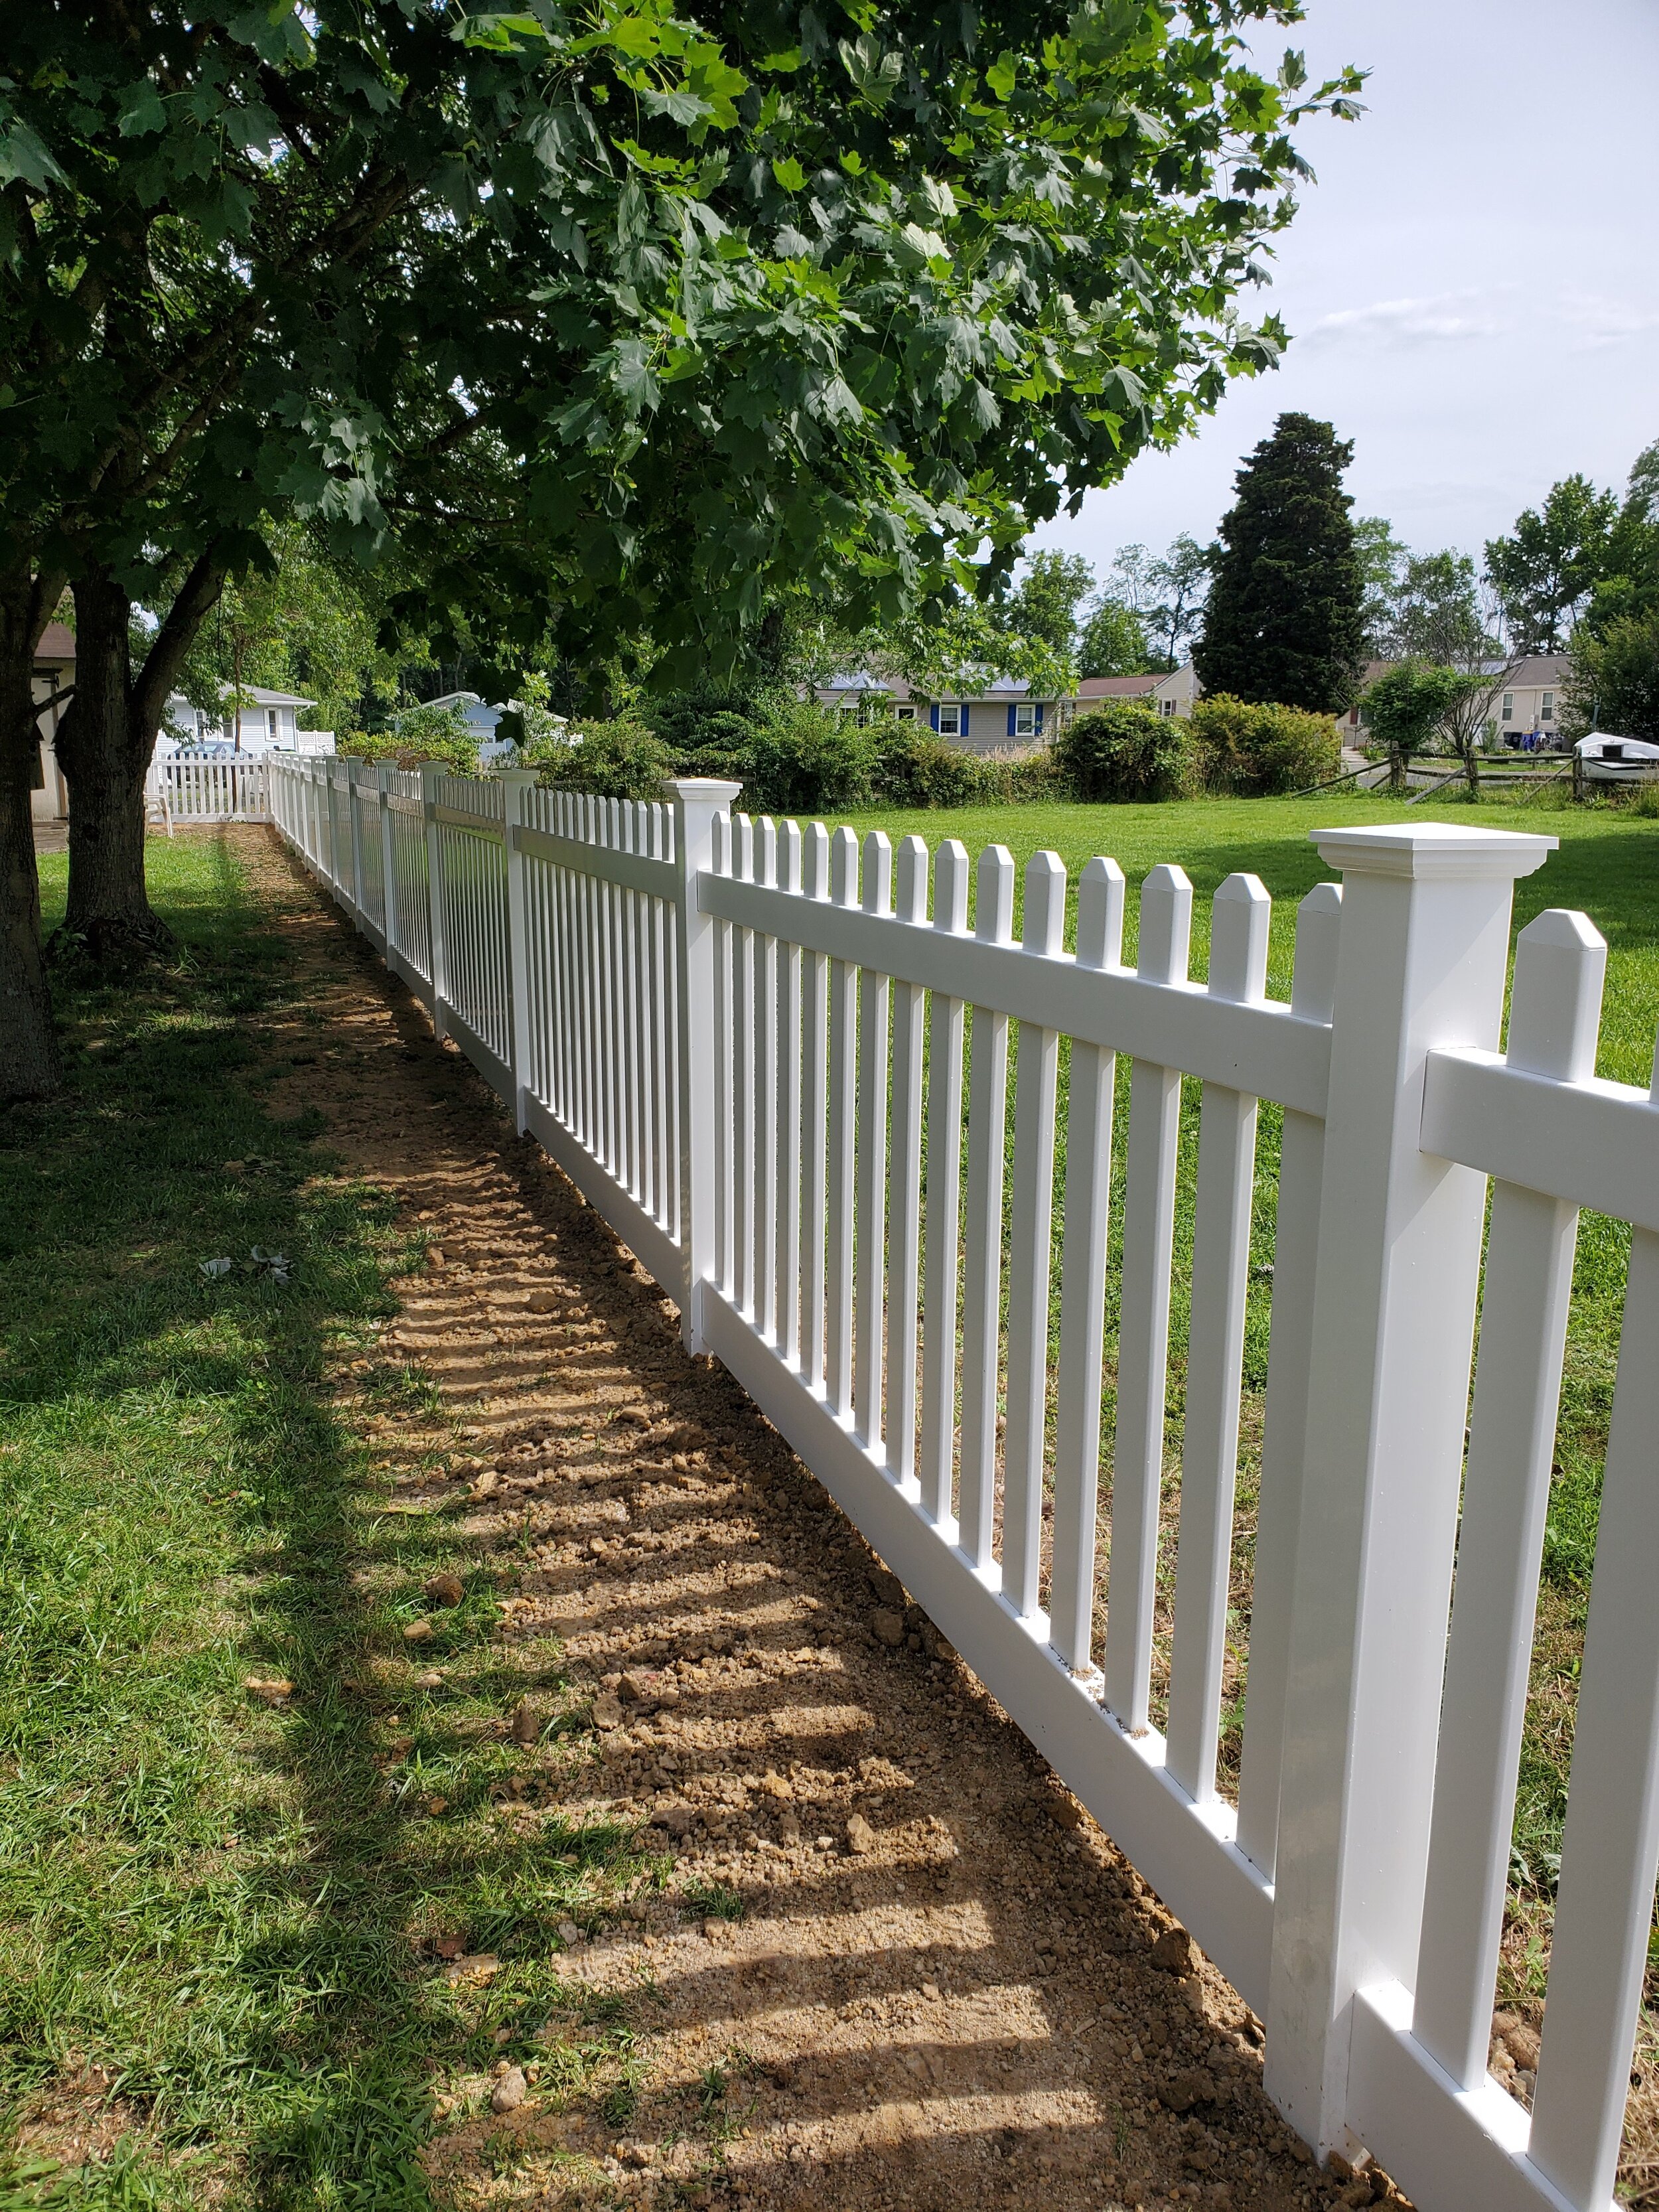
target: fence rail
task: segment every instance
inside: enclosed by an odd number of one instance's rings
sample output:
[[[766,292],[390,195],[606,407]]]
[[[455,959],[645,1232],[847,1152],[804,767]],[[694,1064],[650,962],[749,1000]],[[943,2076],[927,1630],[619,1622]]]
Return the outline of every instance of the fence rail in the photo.
[[[1232,876],[1214,896],[1207,982],[1189,980],[1192,886],[1170,866],[1141,885],[1137,965],[1121,963],[1125,879],[1110,860],[1091,860],[1077,885],[1076,951],[1063,950],[1066,875],[1051,853],[1029,863],[1016,941],[1013,862],[1003,848],[967,851],[731,815],[735,786],[687,781],[647,805],[343,761],[270,763],[279,830],[679,1305],[687,1345],[720,1358],[1266,2022],[1267,2092],[1320,2151],[1368,2149],[1429,2212],[1609,2212],[1659,1861],[1659,1112],[1649,1093],[1594,1079],[1605,946],[1584,917],[1552,909],[1519,935],[1506,1053],[1499,1055],[1514,880],[1544,864],[1553,839],[1426,823],[1319,834],[1333,881],[1301,902],[1291,1002],[1266,996],[1268,896],[1254,877]],[[1579,1206],[1634,1224],[1540,2058],[1531,2113],[1486,2071]],[[1236,1806],[1218,1788],[1259,1103],[1283,1108],[1242,1770]],[[1201,1085],[1166,1729],[1154,1696],[1182,1085]],[[1127,1094],[1114,1427],[1102,1434],[1114,1113],[1120,1061]],[[1095,1523],[1108,1466],[1111,1544],[1102,1589]]]

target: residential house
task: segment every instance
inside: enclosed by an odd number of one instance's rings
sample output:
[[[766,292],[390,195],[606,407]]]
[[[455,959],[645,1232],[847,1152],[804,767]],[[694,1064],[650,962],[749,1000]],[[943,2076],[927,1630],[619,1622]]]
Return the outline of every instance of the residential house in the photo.
[[[153,756],[159,760],[203,744],[238,745],[244,754],[257,756],[273,750],[331,754],[335,749],[332,733],[299,730],[298,715],[316,702],[301,696],[246,685],[240,713],[228,709],[216,714],[194,708],[180,693],[169,696]],[[31,800],[32,817],[38,822],[65,821],[69,811],[68,787],[55,753],[55,738],[75,680],[76,647],[74,635],[64,623],[48,623],[34,656],[33,696],[40,706],[40,767]]]
[[[1487,720],[1487,742],[1509,749],[1557,750],[1565,747],[1561,729],[1564,693],[1572,669],[1569,655],[1530,655],[1505,670],[1504,663],[1488,664],[1489,675],[1504,678],[1501,689],[1495,691]]]
[[[1054,696],[1035,696],[1024,681],[1001,678],[976,687],[965,685],[951,696],[934,696],[898,678],[883,678],[867,670],[836,676],[813,691],[815,701],[842,714],[868,716],[872,710],[890,712],[899,720],[921,720],[965,750],[981,753],[1029,750],[1051,736],[1070,702]]]
[[[495,703],[485,702],[480,695],[463,690],[441,696],[424,703],[438,708],[459,708],[469,731],[478,744],[480,764],[489,767],[508,763],[517,757],[517,748],[510,738],[498,736],[500,720],[506,713],[523,714],[522,702],[513,699]],[[548,717],[555,732],[562,732],[567,726],[567,717],[553,715]]]
[[[243,754],[258,756],[271,750],[333,751],[332,732],[299,732],[297,717],[317,702],[310,698],[254,685],[243,685],[240,708],[228,704],[234,695],[232,686],[225,685],[219,710],[198,709],[179,692],[169,696],[154,757],[159,759],[196,746],[228,744]]]
[[[33,659],[32,696],[39,703],[40,767],[31,797],[32,818],[40,823],[58,822],[68,818],[67,786],[55,756],[53,739],[68,701],[60,695],[74,684],[75,639],[66,624],[53,621],[46,626]]]
[[[941,736],[971,752],[1024,751],[1050,739],[1060,727],[1094,702],[1112,696],[1144,697],[1162,714],[1189,715],[1196,688],[1190,664],[1168,674],[1082,680],[1074,694],[1036,696],[1024,680],[998,679],[977,687],[965,685],[951,696],[928,694],[897,678],[886,678],[866,670],[836,676],[813,691],[817,702],[848,715],[867,715],[874,709],[889,711],[899,720],[924,720]]]
[[[1164,717],[1189,717],[1200,690],[1190,661],[1166,673],[1150,672],[1106,678],[1085,678],[1079,682],[1076,712],[1087,712],[1091,704],[1111,699],[1127,699],[1144,702]]]
[[[1494,659],[1483,665],[1481,673],[1493,686],[1484,731],[1486,745],[1501,749],[1557,750],[1564,745],[1561,727],[1565,692],[1572,666],[1568,655],[1533,655],[1511,663]],[[1379,678],[1401,664],[1376,659],[1365,663],[1356,702],[1336,722],[1345,745],[1364,747],[1368,720],[1364,695]]]

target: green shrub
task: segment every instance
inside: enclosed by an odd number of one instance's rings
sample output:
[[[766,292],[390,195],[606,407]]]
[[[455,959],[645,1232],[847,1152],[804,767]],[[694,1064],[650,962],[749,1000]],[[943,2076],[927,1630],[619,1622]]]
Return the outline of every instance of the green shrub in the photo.
[[[1161,800],[1188,796],[1196,787],[1198,780],[1190,726],[1183,719],[1162,717],[1144,704],[1112,700],[1068,723],[1058,734],[1052,748],[1054,769],[1080,800],[1115,802]]]
[[[1246,702],[1224,693],[1201,697],[1194,705],[1189,724],[1200,779],[1207,790],[1254,796],[1300,790],[1337,774],[1340,769],[1341,740],[1331,717],[1278,704]]]
[[[543,783],[605,797],[630,799],[660,799],[664,780],[678,771],[669,750],[655,732],[636,720],[619,719],[583,720],[568,740],[551,739],[527,749],[524,764],[539,769]]]
[[[372,732],[353,732],[340,750],[343,755],[368,760],[389,760],[405,769],[426,762],[440,762],[454,775],[476,775],[479,771],[478,741],[459,705],[441,708],[423,704],[404,709],[384,729]]]
[[[750,773],[738,804],[746,811],[787,816],[817,815],[857,804],[869,791],[871,769],[870,732],[848,717],[811,703],[782,697],[769,701],[753,725]]]
[[[676,757],[705,750],[723,751],[746,750],[753,724],[765,709],[754,692],[708,690],[672,694],[651,702],[647,712],[652,727]]]
[[[980,803],[1001,796],[992,770],[997,766],[951,744],[924,722],[894,720],[868,730],[871,761],[870,791],[875,801],[908,808]]]
[[[1053,750],[1046,746],[1018,760],[986,764],[996,769],[1000,782],[997,797],[1015,803],[1052,802],[1066,795],[1068,780]]]

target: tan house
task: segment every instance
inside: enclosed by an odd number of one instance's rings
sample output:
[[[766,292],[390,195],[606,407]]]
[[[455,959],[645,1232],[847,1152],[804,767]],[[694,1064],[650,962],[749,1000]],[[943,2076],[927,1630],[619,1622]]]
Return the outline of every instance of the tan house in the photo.
[[[1091,704],[1109,699],[1123,698],[1144,702],[1164,717],[1189,717],[1200,690],[1190,660],[1170,672],[1082,678],[1078,686],[1076,712],[1087,712]]]
[[[1555,751],[1565,744],[1561,731],[1565,693],[1572,666],[1568,655],[1532,655],[1510,664],[1497,659],[1485,664],[1482,672],[1492,686],[1486,717],[1485,742],[1490,748]],[[1401,664],[1378,659],[1367,662],[1361,676],[1359,695],[1354,705],[1336,720],[1344,744],[1357,748],[1364,746],[1368,718],[1364,702],[1365,691],[1382,676]]]
[[[67,787],[56,758],[53,740],[68,700],[56,696],[74,684],[76,651],[74,636],[64,623],[53,622],[47,625],[34,656],[32,696],[40,707],[40,767],[31,797],[32,818],[38,822],[52,823],[68,818]]]
[[[1487,742],[1511,749],[1556,750],[1565,744],[1561,732],[1564,692],[1571,674],[1571,660],[1567,655],[1534,655],[1525,658],[1505,671],[1501,664],[1492,664],[1490,672],[1504,679],[1494,693],[1487,719]]]

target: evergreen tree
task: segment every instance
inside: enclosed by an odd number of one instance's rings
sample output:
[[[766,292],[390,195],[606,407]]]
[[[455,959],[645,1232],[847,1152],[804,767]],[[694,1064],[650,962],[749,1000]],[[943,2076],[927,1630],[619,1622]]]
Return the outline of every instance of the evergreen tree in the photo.
[[[1280,416],[1272,435],[1259,445],[1236,477],[1237,501],[1221,525],[1221,544],[1211,551],[1214,574],[1202,639],[1193,657],[1205,690],[1335,714],[1352,702],[1362,663],[1364,580],[1341,474],[1353,455],[1352,444],[1338,440],[1332,426],[1297,412]]]

